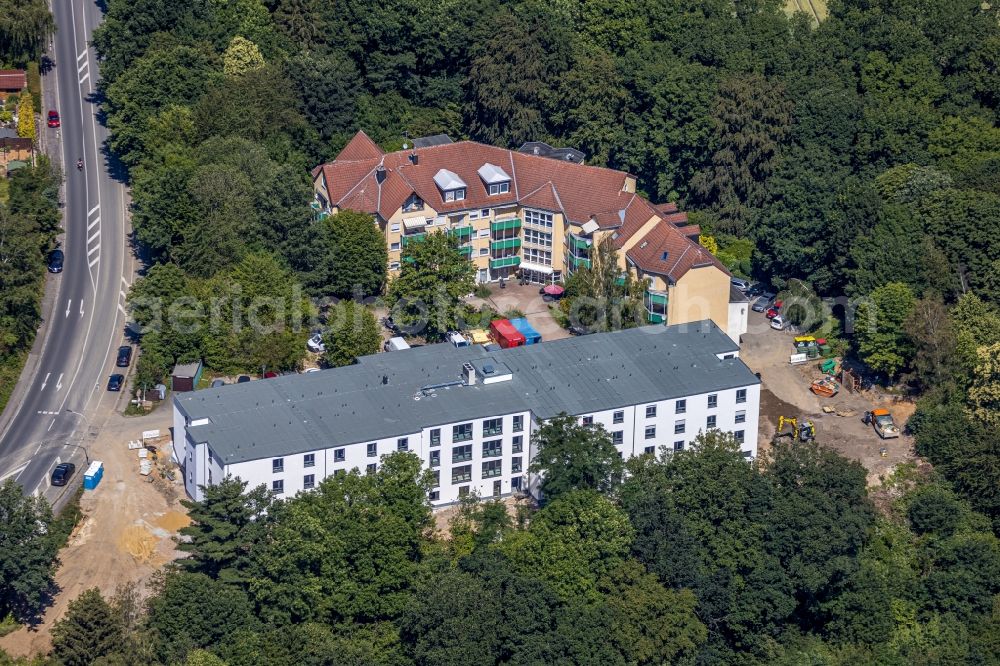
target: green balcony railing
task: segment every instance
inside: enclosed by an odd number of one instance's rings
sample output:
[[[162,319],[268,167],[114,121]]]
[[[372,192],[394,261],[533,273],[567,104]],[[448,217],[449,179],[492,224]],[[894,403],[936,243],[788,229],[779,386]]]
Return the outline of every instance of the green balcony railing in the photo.
[[[507,256],[509,257],[495,258],[490,258],[490,268],[493,269],[502,268],[512,266],[517,266],[520,264],[521,258],[517,256]]]
[[[521,227],[521,221],[518,217],[517,218],[509,219],[492,222],[490,226],[492,232],[502,231],[506,230],[517,229]]]
[[[473,231],[472,227],[468,225],[464,226],[458,227],[449,230],[449,234],[455,237],[460,238],[470,237]]]
[[[569,243],[572,248],[577,249],[587,249],[591,247],[591,241],[580,238],[574,235],[569,235]]]
[[[471,258],[473,250],[472,246],[466,246],[464,247],[459,247],[458,250],[461,254],[465,255],[467,258]]]
[[[515,249],[521,246],[521,238],[505,238],[507,239],[491,240],[490,245],[490,250],[502,250]]]
[[[411,243],[420,242],[424,240],[426,236],[426,233],[421,233],[417,234],[407,235],[402,236],[402,246],[407,247]]]
[[[649,313],[648,316],[648,322],[651,324],[660,324],[665,323],[666,319],[665,315]]]
[[[646,291],[647,306],[649,304],[660,305],[665,307],[668,303],[668,299],[667,295]]]
[[[569,260],[571,268],[574,270],[581,268],[591,268],[591,263],[590,259],[583,259],[570,256]]]

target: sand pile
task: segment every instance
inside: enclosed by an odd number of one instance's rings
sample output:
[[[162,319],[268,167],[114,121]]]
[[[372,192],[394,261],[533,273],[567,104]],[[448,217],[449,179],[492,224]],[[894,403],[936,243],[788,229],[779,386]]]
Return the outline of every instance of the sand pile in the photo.
[[[168,511],[155,520],[154,524],[158,527],[172,533],[176,533],[182,528],[191,524],[191,520],[187,514],[177,511]]]
[[[140,525],[131,525],[126,527],[121,536],[118,543],[120,549],[129,554],[137,560],[142,561],[149,559],[156,549],[157,541],[149,531]]]

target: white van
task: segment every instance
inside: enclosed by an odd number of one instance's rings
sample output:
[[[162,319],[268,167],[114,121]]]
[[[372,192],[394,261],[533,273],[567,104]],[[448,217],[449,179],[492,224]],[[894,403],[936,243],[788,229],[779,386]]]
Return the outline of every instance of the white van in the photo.
[[[470,346],[470,342],[465,336],[460,333],[455,331],[447,332],[446,339],[447,341],[457,348],[466,347]]]
[[[407,349],[410,349],[410,345],[401,337],[393,337],[386,341],[384,345],[384,351],[399,351]]]

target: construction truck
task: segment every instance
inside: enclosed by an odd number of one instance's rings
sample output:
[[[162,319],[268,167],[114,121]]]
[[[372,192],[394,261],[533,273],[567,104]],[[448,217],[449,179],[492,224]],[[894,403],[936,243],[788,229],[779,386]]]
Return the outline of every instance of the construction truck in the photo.
[[[871,424],[876,432],[882,439],[897,438],[900,436],[900,428],[895,424],[891,415],[887,409],[881,408],[865,413],[864,420],[865,424]]]

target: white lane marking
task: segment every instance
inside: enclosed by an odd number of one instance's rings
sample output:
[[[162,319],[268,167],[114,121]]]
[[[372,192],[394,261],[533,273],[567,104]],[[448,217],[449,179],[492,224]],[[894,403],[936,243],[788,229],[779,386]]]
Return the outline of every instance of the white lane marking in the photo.
[[[50,431],[54,424],[56,419],[54,418],[53,418],[48,428],[47,427],[47,432]]]
[[[100,223],[101,219],[99,216],[98,217],[88,224],[87,231],[89,232],[91,228]]]
[[[100,236],[101,231],[99,230],[95,232],[94,233],[94,234],[87,239],[87,244],[88,246],[96,239]]]
[[[100,243],[97,244],[97,245],[87,251],[89,252],[87,253],[88,257],[99,250],[100,248]]]
[[[66,312],[65,310],[65,315],[67,318],[71,308],[72,298],[67,301]]]
[[[85,50],[79,54],[77,58],[77,63],[81,60],[85,57],[86,57],[88,52]]]
[[[127,296],[124,290],[120,290],[119,294],[122,299],[126,299],[127,301]]]
[[[122,283],[124,283],[126,287],[130,287],[129,283],[124,276],[121,277]]]
[[[19,474],[27,467],[27,462],[26,464],[0,477],[0,481],[12,476]]]
[[[56,385],[56,389],[57,391],[61,390],[62,386],[63,373],[60,373],[59,377],[58,377]]]
[[[47,373],[43,381],[42,385],[40,389],[43,392],[46,387],[47,383],[51,373]]]
[[[94,213],[100,209],[100,205],[95,205],[88,213],[88,218],[92,216],[93,216]]]
[[[89,71],[84,74],[82,78],[79,79],[79,84],[82,85],[89,79]]]
[[[93,260],[89,262],[88,266],[89,268],[93,268],[93,266],[99,262],[100,258],[101,257],[97,256]]]
[[[84,69],[88,68],[89,62],[90,61],[84,61],[78,68],[78,74],[82,73]]]
[[[118,305],[118,310],[121,311],[122,314],[127,316],[127,313],[125,309],[120,302]]]
[[[84,315],[84,304],[82,300],[81,300],[79,309],[79,313],[81,317]]]
[[[42,415],[58,415],[59,413],[58,411],[48,410],[39,410],[38,409],[37,414]]]

